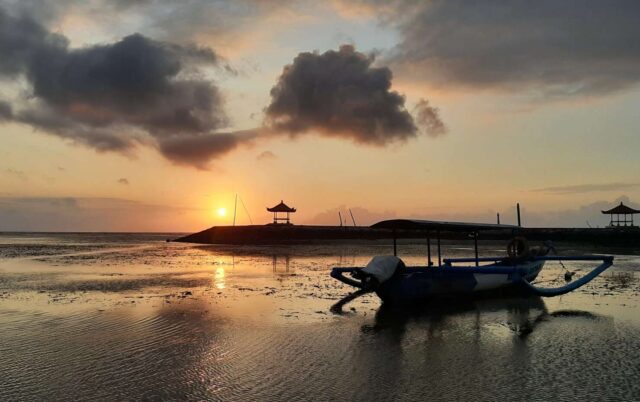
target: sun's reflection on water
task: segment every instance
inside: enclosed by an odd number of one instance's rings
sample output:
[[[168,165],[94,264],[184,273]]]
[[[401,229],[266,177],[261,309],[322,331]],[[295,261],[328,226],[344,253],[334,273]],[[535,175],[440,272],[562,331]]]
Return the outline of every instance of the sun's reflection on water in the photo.
[[[220,290],[225,289],[225,269],[221,267],[217,267],[215,272],[214,279],[214,283],[216,288]]]

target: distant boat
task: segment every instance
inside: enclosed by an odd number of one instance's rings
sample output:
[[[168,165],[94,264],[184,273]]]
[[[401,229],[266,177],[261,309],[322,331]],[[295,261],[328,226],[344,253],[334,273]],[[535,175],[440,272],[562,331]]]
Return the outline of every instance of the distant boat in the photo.
[[[392,229],[394,234],[394,256],[375,256],[366,267],[339,267],[333,268],[330,275],[341,282],[360,289],[374,292],[386,303],[397,304],[421,302],[441,298],[458,298],[484,296],[497,296],[502,294],[551,297],[561,295],[575,290],[589,282],[613,264],[613,256],[599,255],[565,256],[550,256],[546,254],[554,248],[549,244],[544,247],[530,248],[523,237],[515,236],[508,246],[507,256],[487,257],[478,257],[477,239],[480,232],[496,230],[509,231],[516,235],[521,227],[510,225],[428,221],[398,219],[379,222],[371,227],[383,229]],[[588,261],[601,262],[598,266],[582,278],[557,288],[541,288],[532,284],[542,269],[546,261]],[[428,240],[428,266],[406,266],[396,255],[396,232],[416,231],[423,232]],[[466,232],[473,235],[475,247],[475,257],[441,259],[440,244],[440,232]],[[432,265],[430,239],[434,234],[437,241],[438,265]]]

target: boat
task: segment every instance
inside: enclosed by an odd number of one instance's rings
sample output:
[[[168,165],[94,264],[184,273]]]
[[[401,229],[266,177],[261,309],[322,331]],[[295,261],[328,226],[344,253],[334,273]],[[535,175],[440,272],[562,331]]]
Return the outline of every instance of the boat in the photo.
[[[392,230],[394,256],[375,256],[366,267],[334,267],[329,275],[348,285],[358,288],[360,293],[375,292],[383,302],[392,304],[419,303],[435,299],[462,298],[503,295],[552,297],[569,293],[588,283],[612,265],[615,257],[608,255],[584,255],[568,256],[548,255],[556,249],[548,242],[539,247],[530,247],[526,239],[518,235],[521,230],[520,226],[500,224],[490,224],[399,219],[377,222],[371,227]],[[548,261],[583,261],[599,263],[591,272],[560,287],[554,288],[537,287],[533,282]],[[415,237],[419,234],[427,238],[427,266],[406,266],[397,255],[397,236]],[[475,256],[467,258],[442,258],[440,238],[443,232],[467,233],[474,239]],[[478,257],[478,235],[491,231],[498,231],[513,237],[507,247],[507,256]],[[434,236],[437,243],[437,265],[431,260],[431,240]],[[568,271],[565,278],[572,279],[573,274]]]

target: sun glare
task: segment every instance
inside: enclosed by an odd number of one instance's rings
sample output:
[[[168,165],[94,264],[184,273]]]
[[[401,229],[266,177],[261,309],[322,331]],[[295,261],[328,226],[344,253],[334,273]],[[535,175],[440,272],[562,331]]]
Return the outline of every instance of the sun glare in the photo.
[[[225,217],[227,213],[227,212],[226,208],[222,207],[223,208],[219,208],[217,211],[218,216],[223,217]]]

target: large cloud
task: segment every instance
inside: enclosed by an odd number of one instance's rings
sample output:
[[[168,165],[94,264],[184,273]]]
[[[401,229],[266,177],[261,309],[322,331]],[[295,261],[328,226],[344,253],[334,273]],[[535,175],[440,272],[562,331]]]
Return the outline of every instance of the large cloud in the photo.
[[[218,138],[213,132],[227,125],[227,119],[223,109],[223,100],[218,88],[210,81],[199,77],[199,67],[218,66],[218,57],[211,49],[180,45],[153,40],[138,34],[130,35],[115,43],[72,49],[64,36],[50,32],[34,20],[26,16],[12,16],[0,8],[0,78],[24,77],[31,87],[31,95],[26,99],[15,99],[12,107],[2,104],[2,118],[11,118],[47,132],[79,142],[99,150],[129,151],[139,143],[147,143],[158,146],[164,155],[175,162],[203,166],[201,154],[218,155],[238,144],[241,138],[228,134]],[[193,150],[194,160],[188,159],[190,146]]]
[[[13,114],[12,112],[12,108],[10,104],[10,103],[0,100],[0,122],[11,119]]]
[[[163,156],[176,163],[205,169],[209,162],[256,138],[258,133],[287,133],[294,135],[310,132],[350,139],[359,143],[382,145],[415,137],[422,131],[434,136],[445,131],[436,109],[422,100],[415,109],[416,121],[406,109],[404,97],[391,89],[391,70],[374,66],[374,57],[357,52],[351,45],[323,53],[301,53],[287,66],[272,92],[272,101],[266,110],[266,127],[240,133],[223,131],[228,125],[222,93],[206,74],[216,68],[229,68],[212,49],[156,40],[140,34],[127,35],[117,42],[72,48],[67,38],[46,28],[43,21],[58,20],[59,6],[35,0],[15,3],[9,12],[0,7],[0,80],[26,85],[27,91],[14,91],[10,102],[0,101],[0,120],[25,123],[40,131],[58,136],[100,151],[132,153],[140,144],[157,148]],[[136,6],[125,1],[111,7],[129,9]],[[166,3],[144,2],[140,4],[158,7]],[[42,13],[37,14],[35,4],[41,4]],[[71,2],[75,8],[84,4]],[[107,7],[98,0],[97,7]]]
[[[425,80],[436,85],[517,90],[527,89],[551,96],[587,95],[611,92],[636,85],[640,80],[640,2],[633,0],[578,0],[507,1],[491,0],[487,1],[441,0],[418,2],[400,0],[391,6],[372,1],[377,12],[385,14],[384,20],[397,27],[402,39],[390,58],[394,67],[408,76]]]
[[[239,145],[251,142],[258,134],[258,130],[245,130],[229,133],[219,133],[215,135],[186,135],[166,137],[160,144],[160,151],[166,157],[176,162],[197,167],[205,170],[209,161],[229,152],[238,147]]]
[[[396,141],[402,141],[415,137],[419,131],[413,118],[405,107],[405,98],[400,94],[390,89],[392,74],[388,68],[371,66],[375,58],[356,51],[353,46],[344,45],[337,51],[332,50],[321,54],[305,52],[298,55],[291,65],[286,66],[276,85],[271,91],[272,101],[265,111],[267,125],[275,131],[284,132],[294,135],[310,132],[317,132],[323,135],[347,138],[359,143],[378,145],[383,145]],[[436,111],[430,115],[424,115],[425,119],[436,119],[441,124]]]

